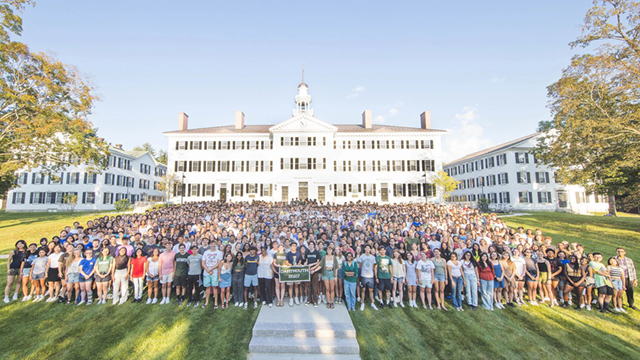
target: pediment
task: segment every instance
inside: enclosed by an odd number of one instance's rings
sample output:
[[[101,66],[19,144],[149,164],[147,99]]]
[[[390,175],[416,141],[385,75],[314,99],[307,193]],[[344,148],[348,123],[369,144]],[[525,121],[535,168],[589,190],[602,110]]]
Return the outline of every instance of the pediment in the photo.
[[[304,114],[300,114],[273,126],[269,128],[269,132],[282,132],[293,131],[300,132],[298,131],[311,132],[315,131],[320,132],[337,132],[338,128],[337,127],[314,117]]]

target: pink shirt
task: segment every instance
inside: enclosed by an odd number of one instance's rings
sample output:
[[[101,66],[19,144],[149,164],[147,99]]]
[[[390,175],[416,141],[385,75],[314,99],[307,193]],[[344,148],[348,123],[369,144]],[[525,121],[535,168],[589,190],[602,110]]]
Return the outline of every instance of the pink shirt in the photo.
[[[159,263],[161,263],[160,274],[161,275],[167,275],[173,272],[174,270],[174,261],[176,253],[170,250],[169,250],[159,255]]]

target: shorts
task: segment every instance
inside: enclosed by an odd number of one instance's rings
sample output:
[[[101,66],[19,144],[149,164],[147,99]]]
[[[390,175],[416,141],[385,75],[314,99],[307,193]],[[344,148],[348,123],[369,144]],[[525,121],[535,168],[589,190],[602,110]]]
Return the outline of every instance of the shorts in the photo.
[[[605,285],[597,288],[598,290],[598,295],[613,295],[613,288],[609,286]]]
[[[344,279],[344,274],[342,269],[338,269],[337,276],[338,279]]]
[[[327,270],[325,275],[322,276],[322,280],[328,280],[326,281],[335,280],[335,275],[333,270]]]
[[[85,276],[80,276],[79,282],[82,283],[88,282],[92,282],[93,280],[93,276],[92,276],[88,278],[83,277]]]
[[[10,268],[8,274],[6,275],[11,276],[18,276],[20,273],[20,269],[18,268]]]
[[[529,275],[526,275],[525,277],[527,282],[536,282],[536,280],[532,280],[534,279]],[[537,277],[537,273],[531,273],[532,276]]]
[[[435,281],[441,282],[445,282],[446,278],[446,275],[442,273],[435,273]]]
[[[23,268],[22,273],[22,277],[30,277],[30,274],[31,268]]]
[[[169,273],[171,274],[164,275],[161,277],[160,282],[162,284],[172,283],[173,281],[173,273]]]
[[[541,272],[539,277],[538,280],[541,283],[547,283],[549,280],[549,273],[547,272]]]
[[[584,283],[585,287],[593,286],[595,285],[595,281],[593,277],[586,276],[585,279]]]
[[[500,281],[494,280],[494,288],[505,288],[505,283],[504,279]]]
[[[392,286],[391,279],[378,279],[378,290],[382,291],[386,290],[390,291],[392,290]]]
[[[361,286],[362,288],[366,288],[373,289],[375,284],[374,279],[373,277],[362,277],[361,280]]]
[[[404,277],[393,277],[393,281],[396,282],[398,282],[403,283],[404,279]]]
[[[616,290],[623,290],[624,287],[623,284],[622,280],[618,279],[612,279],[613,288]]]
[[[68,273],[67,278],[67,283],[70,284],[79,283],[79,278],[80,274],[78,273]]]
[[[216,270],[213,274],[209,274],[209,273],[205,271],[203,275],[203,285],[205,288],[208,287],[215,287],[219,286],[219,282],[218,273]]]
[[[187,285],[187,275],[178,275],[180,276],[175,276],[175,278],[173,279],[173,283],[177,288],[177,286],[186,287]]]
[[[432,288],[433,286],[432,278],[429,276],[430,277],[423,278],[422,277],[421,282],[418,283],[421,288]]]
[[[111,276],[110,274],[102,278],[100,276],[96,276],[96,282],[98,283],[102,283],[111,281]]]
[[[45,273],[43,272],[44,273],[40,273],[38,274],[34,273],[32,276],[32,280],[41,280],[45,278]]]
[[[146,277],[146,281],[150,282],[154,282],[159,280],[159,275],[156,275],[152,277],[147,275]]]
[[[49,268],[48,271],[47,278],[49,282],[59,282],[60,280],[59,274],[58,272],[58,268]]]
[[[258,286],[258,278],[257,274],[255,275],[249,275],[245,274],[244,281],[244,287]]]

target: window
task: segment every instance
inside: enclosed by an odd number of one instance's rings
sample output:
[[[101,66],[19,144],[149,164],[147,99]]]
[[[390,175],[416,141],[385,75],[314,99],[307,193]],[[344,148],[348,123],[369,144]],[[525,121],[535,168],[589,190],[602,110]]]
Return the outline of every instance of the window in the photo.
[[[418,190],[419,184],[415,184],[411,183],[413,184],[409,184],[409,196],[415,197],[418,196]]]
[[[84,184],[96,184],[97,182],[97,174],[84,173]]]
[[[496,167],[495,166],[495,159],[494,157],[490,157],[486,159],[487,166],[485,167],[490,168]]]
[[[528,172],[518,172],[517,175],[517,183],[521,184],[522,183],[528,184],[531,183],[530,173]]]
[[[258,190],[258,184],[247,184],[247,194],[257,194]]]
[[[213,141],[205,141],[204,144],[204,150],[213,150],[215,142]]]
[[[235,161],[234,163],[234,167],[233,171],[238,172],[240,172],[244,170],[244,162],[242,161]]]
[[[176,142],[176,150],[186,150],[187,148],[187,141],[180,141]]]
[[[500,203],[504,204],[505,203],[510,203],[510,193],[508,192],[501,192],[500,194],[499,192],[499,197]]]
[[[105,179],[104,181],[105,185],[114,185],[115,180],[115,176],[114,175],[109,173],[105,173]]]
[[[83,196],[82,201],[83,204],[95,204],[95,192],[83,192]]]
[[[28,178],[28,173],[23,173],[18,175],[17,182],[18,185],[23,185],[27,184]]]
[[[588,198],[585,193],[586,192],[577,192],[575,193],[576,197],[576,203],[580,204],[581,203],[588,203]]]
[[[189,196],[199,196],[199,184],[190,184],[189,187]]]
[[[489,192],[488,197],[489,202],[494,204],[497,203],[497,194],[495,193],[490,193]]]
[[[32,175],[32,184],[35,185],[39,185],[44,183],[44,174],[34,173]]]
[[[524,153],[516,152],[515,155],[515,159],[517,164],[520,164],[529,163],[528,154],[529,153]]]
[[[536,172],[535,175],[537,184],[538,183],[545,183],[543,184],[549,183],[549,173],[547,172]]]
[[[221,141],[220,144],[219,148],[222,150],[226,150],[230,149],[229,142],[230,141]]]
[[[532,192],[523,191],[519,191],[518,194],[519,202],[522,203],[532,203]]]
[[[175,171],[178,172],[185,172],[186,168],[186,161],[176,161],[175,164]]]
[[[487,178],[487,185],[490,186],[495,186],[496,184],[496,176],[494,175],[488,175]]]
[[[394,165],[394,171],[402,171],[402,161],[396,160],[393,161]]]
[[[241,184],[233,184],[233,195],[236,196],[243,196],[243,185]]]
[[[418,171],[418,160],[409,160],[408,163],[408,171]]]
[[[107,192],[106,191],[103,195],[103,204],[113,204],[113,193]]]
[[[339,197],[337,196],[342,197],[346,196],[346,184],[335,184],[333,185],[334,189],[334,196]]]
[[[270,197],[272,193],[272,184],[261,184],[261,196],[266,197]]]
[[[376,185],[374,184],[364,184],[364,196],[376,196]]]
[[[14,192],[12,196],[12,203],[15,204],[23,204],[25,203],[26,193],[24,192]]]
[[[228,172],[230,167],[229,166],[229,161],[223,161],[219,162],[219,171],[224,172]]]
[[[214,185],[212,184],[206,184],[204,187],[204,196],[214,196]]]
[[[506,165],[507,163],[507,158],[506,154],[496,155],[497,165],[499,166]]]
[[[73,173],[67,173],[67,184],[79,184],[79,172],[75,172]]]
[[[539,203],[551,203],[552,201],[551,192],[537,192],[538,202]]]
[[[500,173],[502,174],[498,174],[498,184],[502,184],[502,185],[510,183],[508,181],[508,173]]]
[[[399,197],[405,196],[404,195],[404,188],[403,184],[394,184],[394,196]]]
[[[204,171],[207,172],[213,172],[214,170],[214,166],[215,162],[213,161],[205,161],[205,167]]]

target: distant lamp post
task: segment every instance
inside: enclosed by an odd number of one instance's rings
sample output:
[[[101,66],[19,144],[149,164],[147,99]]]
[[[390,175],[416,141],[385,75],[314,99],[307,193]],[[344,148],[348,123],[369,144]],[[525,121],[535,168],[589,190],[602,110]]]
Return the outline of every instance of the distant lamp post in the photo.
[[[429,202],[428,201],[427,188],[427,171],[425,170],[424,174],[421,176],[424,177],[424,188],[423,190],[425,199],[425,203]]]
[[[184,172],[183,172],[181,180],[181,205],[183,205],[183,201],[185,189],[185,185],[184,182],[185,176]]]

